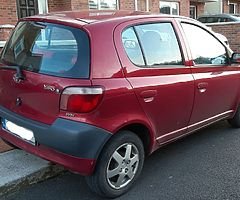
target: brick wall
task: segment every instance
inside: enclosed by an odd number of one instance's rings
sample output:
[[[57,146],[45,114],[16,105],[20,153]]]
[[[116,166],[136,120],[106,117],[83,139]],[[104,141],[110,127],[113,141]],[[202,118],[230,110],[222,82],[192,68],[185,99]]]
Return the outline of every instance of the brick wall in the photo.
[[[225,23],[211,24],[207,25],[212,28],[212,30],[218,33],[222,34],[227,37],[228,40],[231,48],[234,52],[236,52],[240,53],[240,33],[240,23],[234,22],[232,23]]]
[[[227,0],[222,0],[223,4],[222,2],[223,6],[222,4],[222,12],[225,13],[229,13],[229,9],[228,2]]]
[[[16,0],[0,0],[0,25],[5,24],[10,24],[15,25],[18,19],[17,14]]]
[[[190,1],[188,0],[184,0],[186,1],[180,1],[180,15],[186,16],[190,16],[189,15]]]
[[[138,10],[141,11],[146,11],[146,0],[138,0]]]
[[[229,0],[223,0],[223,13],[229,13],[229,7],[228,3],[236,3],[237,4],[236,11],[238,13],[240,13],[240,4],[239,0],[233,0],[227,1]]]
[[[203,15],[204,13],[204,9],[205,3],[198,3],[197,6],[197,16]]]
[[[65,11],[71,10],[71,0],[48,0],[48,11],[50,12]]]
[[[135,10],[134,0],[120,0],[119,3],[119,9],[124,10]]]
[[[83,10],[89,9],[88,0],[80,0],[82,1],[76,0],[71,0],[71,6],[72,10],[82,10],[85,9]]]
[[[155,13],[159,13],[160,12],[159,7],[159,0],[149,0],[149,11]]]
[[[10,26],[0,26],[0,41],[5,41],[9,36],[12,30],[12,27]]]
[[[190,5],[196,6],[197,11],[196,9],[197,14],[196,12],[197,16],[197,17],[204,14],[204,9],[205,3],[201,3],[197,2],[199,3],[195,2],[191,2]]]

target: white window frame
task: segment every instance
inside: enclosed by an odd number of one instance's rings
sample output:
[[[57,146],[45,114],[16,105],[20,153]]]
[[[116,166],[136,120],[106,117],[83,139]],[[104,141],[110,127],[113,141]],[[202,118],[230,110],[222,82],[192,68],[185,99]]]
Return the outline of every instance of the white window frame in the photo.
[[[48,0],[43,0],[39,0],[37,1],[38,5],[38,10],[39,14],[44,14],[48,13]],[[45,11],[43,7],[41,7],[41,6],[43,2],[44,1],[44,3],[46,8]]]
[[[177,15],[181,14],[180,13],[180,2],[178,1],[159,1],[159,11],[160,13],[161,5],[161,4],[166,3],[164,4],[169,4],[170,8],[170,13],[168,14],[173,15],[172,11],[173,5],[177,5]]]
[[[197,6],[193,5],[190,5],[190,11],[192,7],[193,9],[194,7],[195,13],[193,20],[194,19],[198,18],[197,17]]]
[[[88,0],[88,4],[89,10],[109,10],[107,9],[102,8],[104,9],[102,9],[100,5],[101,1],[102,0],[97,0],[97,5],[96,9],[91,8],[93,9],[91,9],[89,2],[89,0]],[[115,10],[119,10],[119,0],[115,0],[116,2],[116,6]]]
[[[232,14],[236,14],[237,12],[235,11],[237,11],[236,7],[237,9],[237,3],[229,3],[229,13]],[[230,13],[230,5],[233,5],[234,11],[233,9],[233,13]]]

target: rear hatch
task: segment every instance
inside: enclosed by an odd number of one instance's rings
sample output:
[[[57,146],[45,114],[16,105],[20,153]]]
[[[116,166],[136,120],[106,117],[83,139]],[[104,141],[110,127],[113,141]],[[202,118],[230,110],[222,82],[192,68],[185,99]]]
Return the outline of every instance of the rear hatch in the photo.
[[[29,21],[20,21],[16,27],[13,33],[2,52],[0,59],[0,105],[22,116],[45,123],[50,124],[58,117],[60,109],[60,100],[62,91],[67,87],[72,86],[91,86],[89,78],[90,68],[90,54],[89,39],[87,33],[80,29],[52,23]]]

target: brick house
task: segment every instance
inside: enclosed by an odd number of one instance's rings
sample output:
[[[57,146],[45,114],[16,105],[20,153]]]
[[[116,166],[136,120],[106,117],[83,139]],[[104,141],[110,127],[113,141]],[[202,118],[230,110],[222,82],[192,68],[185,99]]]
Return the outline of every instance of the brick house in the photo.
[[[19,18],[36,14],[40,14],[50,12],[69,10],[98,9],[114,9],[133,10],[148,11],[156,13],[164,13],[181,15],[185,16],[189,16],[195,18],[204,12],[204,4],[215,0],[151,0],[0,0],[0,41],[4,41],[8,36],[12,28],[16,23]]]
[[[239,14],[240,12],[240,0],[217,0],[219,1],[209,3],[205,5],[205,9],[204,13],[207,14],[217,14],[222,13]]]

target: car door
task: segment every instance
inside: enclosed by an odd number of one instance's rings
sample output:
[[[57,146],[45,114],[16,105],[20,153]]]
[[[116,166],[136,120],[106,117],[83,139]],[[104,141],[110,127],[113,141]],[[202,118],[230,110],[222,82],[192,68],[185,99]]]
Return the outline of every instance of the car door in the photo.
[[[231,65],[229,61],[229,57],[226,46],[207,30],[199,25],[185,22],[182,22],[181,25],[191,52],[193,66],[192,67],[192,72],[195,82],[195,97],[193,109],[189,125],[189,131],[194,130],[213,122],[230,116],[232,115],[238,103],[239,80],[239,65]]]
[[[175,22],[170,19],[160,20],[156,21],[156,19],[152,20],[148,19],[148,23],[144,20],[132,21],[121,25],[116,29],[115,36],[115,40],[120,58],[127,80],[130,82],[142,108],[146,114],[155,131],[156,140],[161,144],[166,142],[186,132],[187,127],[192,110],[194,94],[194,83],[190,68],[185,66],[186,54],[185,50],[181,46],[181,37],[178,37],[176,33],[177,32]],[[117,40],[116,38],[121,38],[121,40]]]

